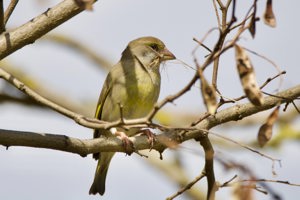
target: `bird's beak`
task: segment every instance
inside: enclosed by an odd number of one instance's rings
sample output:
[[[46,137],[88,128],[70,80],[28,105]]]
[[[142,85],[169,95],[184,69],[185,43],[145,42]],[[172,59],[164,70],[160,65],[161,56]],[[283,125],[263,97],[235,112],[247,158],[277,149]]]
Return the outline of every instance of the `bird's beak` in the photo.
[[[162,56],[161,59],[162,57],[162,61],[171,60],[176,59],[176,57],[166,48],[165,48],[160,52]]]

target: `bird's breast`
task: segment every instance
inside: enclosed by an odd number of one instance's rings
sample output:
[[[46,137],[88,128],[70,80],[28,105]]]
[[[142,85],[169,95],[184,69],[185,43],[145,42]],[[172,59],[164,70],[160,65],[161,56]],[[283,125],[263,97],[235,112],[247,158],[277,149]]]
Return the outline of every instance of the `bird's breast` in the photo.
[[[151,110],[154,106],[157,101],[159,95],[160,89],[160,77],[156,77],[156,75],[151,76],[149,74],[148,76],[138,77],[136,77],[135,84],[131,84],[129,88],[128,94],[127,98],[125,102],[122,103],[125,105],[123,105],[126,110],[127,119],[128,118],[137,118],[146,116]],[[134,80],[129,80],[132,81]]]

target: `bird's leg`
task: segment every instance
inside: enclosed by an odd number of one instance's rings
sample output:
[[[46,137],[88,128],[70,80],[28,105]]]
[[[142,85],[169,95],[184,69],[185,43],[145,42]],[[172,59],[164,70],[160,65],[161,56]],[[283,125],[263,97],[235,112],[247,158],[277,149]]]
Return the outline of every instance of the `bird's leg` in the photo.
[[[148,139],[149,145],[150,143],[150,151],[152,150],[154,143],[156,140],[156,136],[151,130],[147,129],[143,129],[139,131],[141,134],[142,135],[146,135]]]
[[[131,155],[135,150],[133,143],[125,133],[126,132],[120,131],[119,131],[115,128],[112,128],[110,131],[120,139],[122,140],[124,149],[125,149],[126,154]]]

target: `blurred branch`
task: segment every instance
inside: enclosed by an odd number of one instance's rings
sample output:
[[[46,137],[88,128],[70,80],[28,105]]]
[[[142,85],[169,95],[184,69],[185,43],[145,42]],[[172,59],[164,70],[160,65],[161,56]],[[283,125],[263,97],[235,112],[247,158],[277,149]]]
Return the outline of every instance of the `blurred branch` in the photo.
[[[239,180],[242,176],[243,179],[252,180],[260,180],[257,177],[253,168],[244,162],[238,162],[225,157],[223,155],[221,156],[217,156],[215,157],[218,162],[224,166],[226,170],[231,170],[235,169],[241,172],[240,173]],[[235,184],[236,185],[230,184],[239,176],[235,175],[234,177],[222,184],[218,184],[219,188],[221,188],[231,186],[237,186],[235,193],[240,193],[242,188],[246,188],[253,189],[259,192],[261,192],[265,194],[269,194],[271,195],[271,199],[282,199],[278,193],[278,191],[273,189],[268,185],[263,182],[260,183],[260,187],[257,186],[248,182],[244,182],[244,185],[242,182]],[[241,194],[237,195],[244,198],[239,198],[242,199],[248,199],[246,198],[249,194],[251,196],[250,190],[246,192],[243,196],[243,194]]]
[[[206,174],[202,173],[201,174],[194,178],[194,180],[186,184],[184,184],[186,185],[174,194],[171,196],[166,198],[166,200],[172,200],[178,196],[184,193],[185,191],[188,195],[190,192],[190,190],[194,184],[195,184],[203,178],[206,176],[204,175]],[[200,197],[200,195],[195,199],[203,199],[205,198],[202,194]]]
[[[90,48],[86,45],[85,44],[78,41],[67,36],[60,34],[49,34],[42,38],[44,40],[49,40],[63,46],[70,47],[70,49],[77,51],[82,55],[86,56],[89,59],[95,63],[98,67],[102,69],[107,70],[112,66],[111,63],[104,58],[94,52],[96,51]]]
[[[5,102],[9,102],[14,103],[23,104],[27,106],[38,106],[42,108],[46,108],[47,107],[40,105],[42,104],[37,104],[34,100],[28,97],[23,98],[21,97],[17,97],[5,94],[0,94],[0,104]]]
[[[184,192],[186,192],[185,194],[190,197],[190,199],[198,200],[199,199],[205,199],[205,195],[203,191],[202,193],[199,188],[191,187],[195,184],[191,184],[187,174],[186,171],[183,166],[174,160],[169,162],[165,160],[163,161],[153,158],[150,157],[150,159],[145,160],[151,164],[151,166],[152,166],[158,169],[163,172],[163,174],[173,181],[171,182],[177,183],[179,187],[184,187],[184,190],[180,189],[179,194],[178,193],[167,198],[165,199],[169,200],[173,199]],[[198,177],[198,178],[196,182],[200,180],[203,176]]]
[[[205,154],[205,162],[204,173],[207,178],[207,185],[208,187],[207,198],[205,199],[210,200],[214,200],[215,198],[215,193],[217,190],[217,186],[215,181],[214,168],[214,152],[213,147],[207,135],[204,135],[206,136],[200,138],[200,143],[204,150]]]
[[[73,0],[64,0],[52,8],[49,9],[40,15],[31,20],[30,21],[14,30],[5,33],[0,36],[0,59],[2,59],[19,49],[29,44],[33,43],[38,39],[61,24],[83,11],[83,9],[79,7]]]
[[[1,68],[8,71],[8,73],[13,74],[16,78],[21,80],[23,84],[31,88],[38,93],[46,97],[50,100],[54,102],[58,102],[64,107],[73,110],[86,116],[93,116],[94,108],[91,106],[86,105],[84,106],[80,103],[75,102],[72,98],[67,98],[63,95],[62,95],[57,92],[51,91],[47,86],[46,88],[44,82],[36,78],[29,75],[21,69],[18,69],[19,67],[13,65],[8,62],[1,61]],[[44,105],[40,104],[32,98],[27,95],[18,95],[22,92],[14,88],[10,88],[7,81],[5,87],[1,92],[2,92],[0,101],[2,102],[11,100],[16,103],[30,105],[35,105],[39,107],[45,107]],[[11,89],[15,89],[18,93],[15,94]],[[8,85],[7,91],[5,90]]]
[[[221,185],[219,186],[222,187],[226,187],[231,186],[235,184],[237,184],[251,182],[257,183],[262,182],[273,183],[284,184],[292,186],[300,187],[300,184],[292,183],[288,181],[279,180],[265,179],[246,179],[234,181],[237,176],[236,176],[231,179],[232,180],[227,181]]]

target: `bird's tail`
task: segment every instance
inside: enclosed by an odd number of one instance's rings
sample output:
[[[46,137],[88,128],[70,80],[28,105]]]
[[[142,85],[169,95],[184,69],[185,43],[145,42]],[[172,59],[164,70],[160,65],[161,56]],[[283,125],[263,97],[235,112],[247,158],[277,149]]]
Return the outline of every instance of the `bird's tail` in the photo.
[[[93,183],[89,191],[89,194],[95,194],[100,193],[98,194],[103,195],[105,191],[105,182],[108,169],[110,162],[112,158],[115,153],[113,152],[104,152],[99,155],[99,158],[97,166]]]

